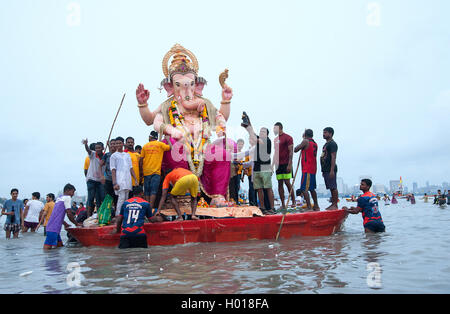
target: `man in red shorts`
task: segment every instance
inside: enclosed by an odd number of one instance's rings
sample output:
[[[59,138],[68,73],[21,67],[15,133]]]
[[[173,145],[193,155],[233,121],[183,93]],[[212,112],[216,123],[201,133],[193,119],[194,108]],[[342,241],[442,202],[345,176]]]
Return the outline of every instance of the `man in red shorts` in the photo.
[[[301,163],[302,171],[301,186],[299,190],[298,189],[298,194],[303,195],[307,204],[308,211],[312,209],[316,211],[320,210],[318,203],[316,189],[317,156],[318,145],[313,139],[313,131],[310,129],[306,129],[303,135],[303,141],[299,145],[295,147],[294,152],[301,151]],[[311,207],[310,197],[309,196],[308,191],[310,192],[314,203],[313,207]]]

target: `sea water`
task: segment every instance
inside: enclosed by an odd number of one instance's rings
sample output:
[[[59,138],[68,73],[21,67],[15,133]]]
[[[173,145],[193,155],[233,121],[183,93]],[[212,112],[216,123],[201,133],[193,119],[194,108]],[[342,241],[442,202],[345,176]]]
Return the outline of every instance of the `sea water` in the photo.
[[[91,247],[66,247],[46,252],[41,249],[45,239],[42,229],[35,233],[20,234],[20,238],[6,240],[4,231],[0,231],[0,279],[0,293],[184,293],[207,294],[221,293],[252,294],[268,293],[281,294],[304,293],[450,293],[450,207],[444,209],[418,199],[414,206],[402,198],[398,204],[387,206],[380,200],[380,210],[386,226],[386,233],[366,235],[363,230],[361,215],[349,215],[341,232],[326,237],[302,237],[274,240],[261,240],[226,243],[192,243],[183,245],[150,247],[146,249],[126,249]],[[329,205],[326,199],[319,199],[322,210]],[[355,204],[341,200],[339,206],[351,206]],[[1,217],[0,223],[3,227],[5,217]],[[67,239],[64,230],[61,238]]]

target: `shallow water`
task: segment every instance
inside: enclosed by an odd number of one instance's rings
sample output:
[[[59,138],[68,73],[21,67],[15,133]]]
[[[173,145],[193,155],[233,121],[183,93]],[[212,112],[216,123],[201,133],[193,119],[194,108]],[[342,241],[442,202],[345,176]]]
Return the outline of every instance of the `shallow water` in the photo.
[[[414,205],[400,199],[399,204],[386,206],[380,201],[380,208],[387,232],[380,235],[364,235],[361,215],[349,215],[341,232],[327,237],[301,237],[287,240],[281,239],[277,242],[273,240],[251,241],[228,243],[201,243],[122,250],[111,248],[66,247],[43,253],[42,246],[45,238],[42,230],[35,234],[21,234],[19,239],[6,240],[3,229],[0,233],[0,251],[3,257],[0,261],[0,293],[194,293],[199,294],[224,293],[250,294],[272,293],[450,293],[450,207],[443,209],[420,200]],[[320,199],[321,208],[328,206],[326,199]],[[340,206],[356,204],[341,201]],[[0,221],[3,227],[5,216]],[[66,240],[64,231],[61,236]]]

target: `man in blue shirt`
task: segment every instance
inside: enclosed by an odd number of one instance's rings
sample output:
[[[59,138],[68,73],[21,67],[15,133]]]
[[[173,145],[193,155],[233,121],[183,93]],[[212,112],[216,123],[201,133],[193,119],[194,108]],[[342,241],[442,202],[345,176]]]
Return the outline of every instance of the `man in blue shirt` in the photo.
[[[343,209],[352,214],[357,214],[361,212],[363,219],[363,223],[366,233],[376,233],[385,231],[385,226],[382,219],[378,206],[377,198],[370,190],[373,182],[369,179],[361,179],[360,190],[364,193],[357,199],[357,207],[350,207],[352,208],[343,207]]]
[[[6,239],[10,239],[12,231],[14,238],[18,238],[19,230],[20,232],[22,210],[24,209],[23,201],[18,199],[18,195],[19,191],[15,187],[11,191],[11,199],[6,201],[2,211],[2,215],[7,215],[6,221],[4,227],[6,234]]]
[[[117,233],[121,232],[119,248],[147,248],[147,237],[144,228],[145,217],[147,217],[150,222],[159,222],[163,220],[160,215],[153,216],[152,210],[149,202],[145,201],[143,198],[143,190],[141,186],[137,186],[135,189],[135,196],[125,201],[122,206],[117,221]]]

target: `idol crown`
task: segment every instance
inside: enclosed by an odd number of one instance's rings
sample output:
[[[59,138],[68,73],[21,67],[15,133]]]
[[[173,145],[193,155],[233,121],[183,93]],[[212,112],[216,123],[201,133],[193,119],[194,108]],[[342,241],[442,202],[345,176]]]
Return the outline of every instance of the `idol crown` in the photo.
[[[193,73],[196,77],[198,73],[198,63],[196,57],[191,52],[180,45],[176,43],[165,56],[163,60],[163,72],[166,78],[170,78],[175,74],[180,74]],[[173,56],[172,63],[168,66],[169,59]]]

